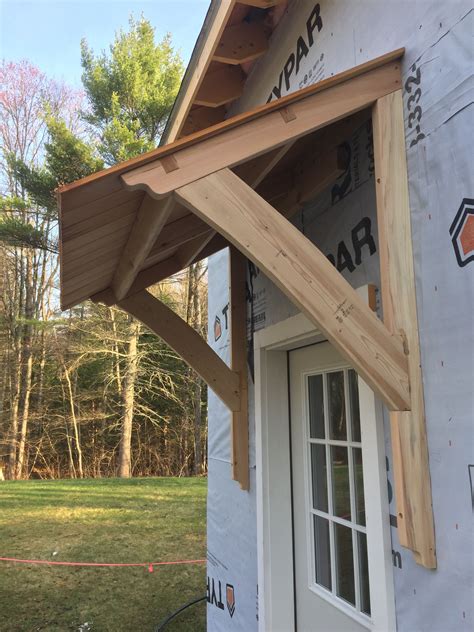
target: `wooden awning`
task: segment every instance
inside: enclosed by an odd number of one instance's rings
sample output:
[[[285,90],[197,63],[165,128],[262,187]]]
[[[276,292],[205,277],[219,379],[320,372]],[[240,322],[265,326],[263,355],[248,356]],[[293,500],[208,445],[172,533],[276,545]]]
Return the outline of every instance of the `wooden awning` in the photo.
[[[234,477],[248,489],[246,336],[245,331],[245,258],[251,259],[324,334],[386,404],[391,413],[397,488],[398,523],[401,541],[415,551],[419,562],[431,567],[435,564],[434,537],[418,338],[406,166],[400,63],[404,50],[398,50],[288,96],[122,164],[59,189],[61,234],[61,300],[64,309],[88,298],[122,306],[163,338],[200,374],[233,412]],[[288,221],[288,217],[337,178],[348,165],[341,143],[372,114],[373,122],[384,323],[380,321],[320,251]],[[145,288],[230,244],[231,248],[231,284],[232,362],[230,368],[180,319]]]
[[[260,190],[265,198],[272,202],[299,165],[304,166],[309,150],[314,166],[313,172],[300,177],[309,190],[312,181],[320,179],[323,188],[345,168],[344,158],[336,149],[364,119],[370,117],[370,106],[380,97],[400,88],[399,60],[403,52],[399,50],[217,125],[63,187],[59,189],[61,240],[61,302],[64,310],[108,288],[117,289],[119,264],[132,259],[139,278],[135,280],[143,288],[180,270],[191,262],[193,246],[206,241],[204,256],[227,245],[223,239],[209,237],[210,227],[182,204],[177,202],[166,209],[160,200],[177,188],[228,166],[251,186]],[[156,192],[140,184],[141,174],[156,179]],[[148,216],[155,218],[154,232],[148,224]],[[274,177],[278,170],[285,172],[284,180]],[[135,246],[128,239],[137,234],[139,238]],[[341,123],[318,133],[322,129],[343,119]],[[139,250],[139,257],[129,252],[132,247]],[[291,207],[290,199],[283,203]]]

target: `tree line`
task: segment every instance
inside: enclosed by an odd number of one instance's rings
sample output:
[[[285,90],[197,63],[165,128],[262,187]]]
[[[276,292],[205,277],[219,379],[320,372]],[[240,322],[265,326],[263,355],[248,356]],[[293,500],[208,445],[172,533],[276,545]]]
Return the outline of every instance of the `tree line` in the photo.
[[[154,148],[159,142],[181,81],[184,66],[168,35],[156,43],[153,28],[147,20],[131,18],[127,30],[118,32],[108,51],[95,54],[85,41],[81,42],[82,87],[81,91],[51,79],[28,61],[3,61],[0,66],[0,465],[10,479],[39,478],[205,474],[206,470],[206,390],[199,379],[160,339],[119,309],[86,302],[64,313],[59,308],[58,218],[55,191],[57,187]],[[207,271],[204,263],[198,263],[151,290],[203,335],[207,332]]]

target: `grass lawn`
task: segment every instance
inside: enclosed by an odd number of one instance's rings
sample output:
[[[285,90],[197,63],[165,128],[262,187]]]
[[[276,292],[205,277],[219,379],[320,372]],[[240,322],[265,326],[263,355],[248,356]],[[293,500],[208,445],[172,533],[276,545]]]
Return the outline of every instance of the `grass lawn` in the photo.
[[[115,479],[58,481],[7,481],[0,483],[0,556],[61,561],[112,562],[143,562],[205,558],[206,506],[206,479],[149,478],[126,480]],[[0,631],[7,632],[90,630],[94,632],[152,632],[160,621],[186,602],[206,593],[205,564],[157,567],[152,574],[143,568],[77,568],[23,565],[0,562]],[[191,607],[166,627],[166,632],[188,631],[199,632],[205,630],[205,602]]]

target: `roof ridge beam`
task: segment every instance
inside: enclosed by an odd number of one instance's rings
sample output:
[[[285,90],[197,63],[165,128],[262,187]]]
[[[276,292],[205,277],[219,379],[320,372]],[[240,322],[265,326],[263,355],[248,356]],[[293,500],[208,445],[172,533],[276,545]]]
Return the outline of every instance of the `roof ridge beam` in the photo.
[[[174,190],[227,167],[232,167],[279,147],[373,105],[380,98],[401,88],[400,60],[396,59],[382,65],[379,58],[377,66],[375,61],[360,68],[343,73],[303,91],[289,99],[285,97],[276,102],[275,107],[265,106],[262,111],[257,110],[251,115],[244,116],[239,125],[237,116],[234,125],[224,124],[222,129],[202,138],[199,142],[178,142],[174,148],[168,148],[166,155],[172,154],[177,168],[167,172],[159,155],[154,161],[121,174],[124,185],[128,190],[145,189],[154,197],[159,198],[167,195]]]

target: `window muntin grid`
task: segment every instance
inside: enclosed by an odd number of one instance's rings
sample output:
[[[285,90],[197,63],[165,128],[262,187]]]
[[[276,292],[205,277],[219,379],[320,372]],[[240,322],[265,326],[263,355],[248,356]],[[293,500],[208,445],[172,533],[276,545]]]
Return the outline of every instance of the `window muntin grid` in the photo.
[[[370,616],[370,604],[362,456],[357,376],[353,369],[340,369],[306,375],[306,410],[305,439],[308,457],[309,509],[308,515],[312,549],[310,574],[312,587],[331,593],[334,598],[341,599],[363,615]]]

